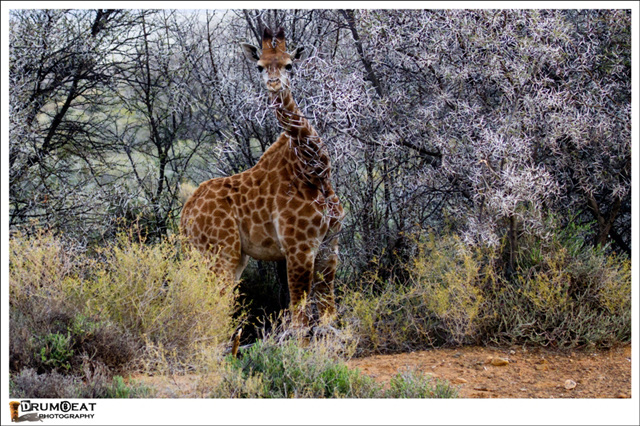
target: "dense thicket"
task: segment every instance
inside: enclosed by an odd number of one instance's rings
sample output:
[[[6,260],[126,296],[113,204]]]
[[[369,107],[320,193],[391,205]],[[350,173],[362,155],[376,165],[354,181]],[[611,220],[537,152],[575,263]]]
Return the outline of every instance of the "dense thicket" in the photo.
[[[226,11],[18,10],[10,13],[10,223],[13,228],[49,227],[90,243],[111,238],[119,228],[138,221],[144,233],[153,238],[174,232],[181,207],[180,188],[214,177],[237,173],[254,165],[280,132],[255,69],[242,58],[239,42],[258,43],[263,26],[285,27],[290,50],[304,44],[312,54],[295,69],[293,94],[332,152],[334,185],[347,211],[341,243],[341,279],[352,280],[375,264],[389,272],[416,252],[409,234],[418,229],[450,230],[472,245],[502,246],[505,269],[513,271],[520,241],[528,237],[546,238],[570,224],[579,225],[590,244],[609,244],[614,251],[630,253],[631,39],[630,10],[244,10]]]

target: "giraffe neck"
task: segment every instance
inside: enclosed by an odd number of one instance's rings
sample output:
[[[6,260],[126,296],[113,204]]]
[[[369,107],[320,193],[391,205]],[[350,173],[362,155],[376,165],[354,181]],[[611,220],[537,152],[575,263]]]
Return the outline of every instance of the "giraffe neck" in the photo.
[[[330,160],[326,147],[309,121],[304,116],[298,107],[289,90],[283,90],[279,92],[270,94],[271,104],[276,108],[276,116],[285,133],[290,137],[291,147],[300,163],[302,173],[308,181],[322,189],[330,178]]]

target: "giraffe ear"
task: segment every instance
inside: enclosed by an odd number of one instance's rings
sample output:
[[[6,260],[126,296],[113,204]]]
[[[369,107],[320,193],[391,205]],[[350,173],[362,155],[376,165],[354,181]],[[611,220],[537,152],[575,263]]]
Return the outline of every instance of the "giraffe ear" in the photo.
[[[299,46],[290,53],[290,56],[293,61],[300,61],[306,58],[307,56],[307,48],[306,50],[304,46]]]
[[[247,59],[253,62],[257,62],[260,58],[260,50],[256,47],[250,44],[246,43],[240,43],[241,46],[244,54]]]

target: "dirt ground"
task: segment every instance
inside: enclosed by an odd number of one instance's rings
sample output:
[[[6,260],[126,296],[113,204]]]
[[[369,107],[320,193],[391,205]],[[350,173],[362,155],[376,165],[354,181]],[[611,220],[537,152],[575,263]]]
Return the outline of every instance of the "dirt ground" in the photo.
[[[446,379],[459,388],[460,398],[631,398],[631,345],[608,350],[560,352],[544,349],[468,347],[452,349],[439,349],[390,355],[380,355],[353,359],[348,362],[349,368],[357,368],[381,383],[388,383],[391,377],[404,369],[416,369],[435,378]],[[198,376],[151,377],[138,374],[132,379],[152,386],[157,390],[156,397],[165,398],[201,398]]]
[[[392,355],[380,355],[350,360],[347,364],[352,368],[357,368],[380,383],[388,383],[391,377],[403,369],[416,369],[435,378],[446,379],[459,388],[459,397],[464,398],[631,398],[631,347],[629,345],[609,350],[559,352],[543,349],[524,349],[517,347],[506,349],[475,347],[466,347],[454,349],[440,349]]]

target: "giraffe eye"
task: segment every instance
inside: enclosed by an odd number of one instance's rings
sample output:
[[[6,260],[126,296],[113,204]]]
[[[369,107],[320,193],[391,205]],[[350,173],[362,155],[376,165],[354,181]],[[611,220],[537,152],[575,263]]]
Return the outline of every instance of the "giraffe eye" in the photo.
[[[263,67],[259,65],[258,64],[257,68],[259,72],[262,72],[264,69],[264,67]]]
[[[291,71],[292,69],[292,64],[287,64],[285,67],[285,68],[287,71]]]

